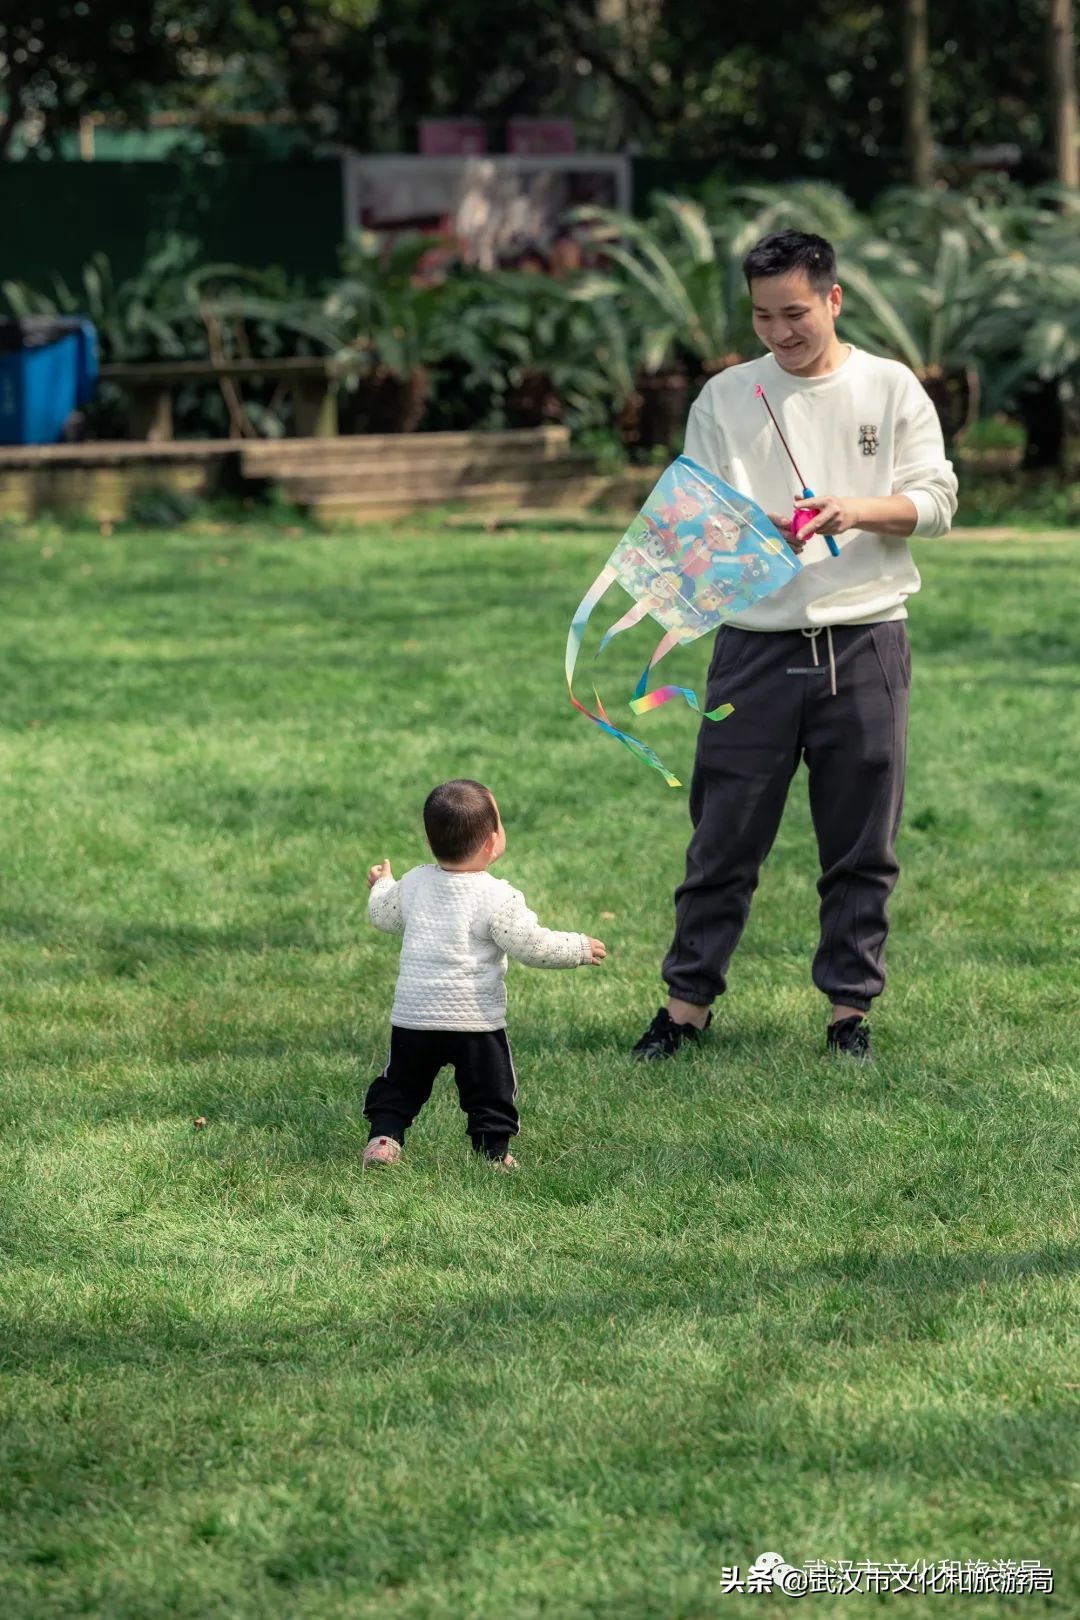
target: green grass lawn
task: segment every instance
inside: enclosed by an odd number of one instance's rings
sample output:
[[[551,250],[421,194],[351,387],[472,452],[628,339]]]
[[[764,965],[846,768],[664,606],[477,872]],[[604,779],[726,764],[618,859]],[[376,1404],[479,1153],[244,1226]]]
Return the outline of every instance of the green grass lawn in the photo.
[[[808,979],[817,913],[812,835],[800,778],[708,1047],[669,1068],[633,1067],[624,1054],[654,1010],[686,835],[686,800],[570,711],[560,673],[567,618],[613,542],[611,527],[548,522],[488,534],[417,523],[339,536],[200,523],[179,534],[17,527],[3,538],[3,1064],[0,1483],[2,1612],[20,1616],[710,1617],[783,1600],[723,1594],[722,1570],[775,1548],[789,1560],[1038,1559],[1056,1570],[1054,1597],[965,1599],[966,1615],[1080,1613],[1077,1278],[1077,881],[1080,544],[919,542],[909,791],[886,996],[874,1015],[879,1061],[871,1070],[821,1060],[824,1008]],[[473,1160],[447,1076],[393,1173],[360,1176],[362,1094],[385,1052],[397,946],[366,923],[366,866],[388,855],[399,872],[424,859],[418,812],[430,786],[458,773],[481,777],[498,793],[510,841],[501,871],[549,923],[604,937],[608,963],[574,975],[510,970],[511,1032],[522,1084],[521,1172],[508,1178]],[[601,695],[620,713],[651,637],[642,629],[604,653]],[[695,718],[671,706],[638,726],[688,778]],[[815,1617],[877,1611],[876,1599],[819,1595],[803,1605]],[[952,1613],[957,1598],[904,1596],[904,1616]],[[700,683],[708,651],[699,643],[665,677]]]

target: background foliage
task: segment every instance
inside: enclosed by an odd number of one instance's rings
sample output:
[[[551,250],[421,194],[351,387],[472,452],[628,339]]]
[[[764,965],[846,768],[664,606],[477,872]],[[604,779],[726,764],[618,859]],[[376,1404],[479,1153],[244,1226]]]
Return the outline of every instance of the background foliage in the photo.
[[[678,442],[690,402],[705,379],[723,366],[758,354],[740,262],[756,237],[785,225],[819,231],[836,242],[846,294],[842,333],[863,347],[894,356],[914,368],[938,406],[949,442],[961,439],[980,412],[1011,411],[1028,424],[1030,446],[1052,415],[1061,432],[1040,464],[1055,465],[1065,456],[1064,417],[1080,377],[1080,205],[1051,185],[1029,191],[1005,185],[979,191],[886,192],[871,211],[858,210],[836,188],[808,180],[789,186],[710,186],[700,198],[659,192],[644,219],[588,208],[574,217],[587,254],[584,267],[555,276],[513,269],[487,275],[465,268],[424,237],[403,237],[389,250],[360,235],[344,249],[338,274],[319,285],[291,280],[279,271],[201,264],[195,243],[172,237],[152,251],[138,274],[118,285],[103,255],[86,265],[79,286],[3,283],[3,297],[12,313],[84,310],[98,323],[105,360],[223,355],[348,354],[359,370],[343,418],[346,426],[503,427],[563,420],[580,433],[614,432],[635,455]],[[191,433],[227,431],[227,413],[211,390],[180,401],[181,429]],[[253,420],[264,433],[288,431],[284,406],[265,390],[252,396]],[[116,401],[105,395],[88,420],[93,433],[122,431]],[[378,385],[381,405],[364,398]]]
[[[136,122],[166,108],[190,114],[226,151],[246,137],[227,117],[242,111],[294,114],[313,141],[327,138],[370,151],[411,151],[420,118],[477,115],[496,128],[514,115],[574,116],[583,149],[616,150],[628,145],[659,156],[724,163],[728,178],[789,177],[794,153],[803,172],[836,181],[866,203],[884,183],[903,178],[901,5],[830,0],[808,7],[797,0],[775,0],[768,8],[706,7],[687,0],[455,0],[434,9],[428,0],[266,0],[41,0],[18,15],[0,15],[0,90],[7,99],[7,120],[0,120],[0,155],[17,139],[37,151],[54,147],[88,109]],[[1017,142],[1022,150],[1019,177],[1036,182],[1052,173],[1045,65],[1045,0],[936,0],[931,9],[931,69],[935,132],[946,161],[962,166],[972,146]]]

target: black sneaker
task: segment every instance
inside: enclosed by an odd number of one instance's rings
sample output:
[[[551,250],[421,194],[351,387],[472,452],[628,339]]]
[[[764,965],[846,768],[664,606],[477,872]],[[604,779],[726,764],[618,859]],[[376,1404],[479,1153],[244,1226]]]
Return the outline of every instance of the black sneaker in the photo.
[[[838,1052],[866,1062],[873,1062],[870,1027],[867,1021],[860,1014],[830,1023],[827,1034],[827,1053]]]
[[[690,1023],[680,1024],[675,1023],[666,1008],[660,1008],[646,1032],[632,1048],[632,1055],[639,1060],[658,1060],[674,1057],[683,1041],[695,1042],[703,1031]],[[708,1028],[713,1016],[709,1011],[704,1028]]]

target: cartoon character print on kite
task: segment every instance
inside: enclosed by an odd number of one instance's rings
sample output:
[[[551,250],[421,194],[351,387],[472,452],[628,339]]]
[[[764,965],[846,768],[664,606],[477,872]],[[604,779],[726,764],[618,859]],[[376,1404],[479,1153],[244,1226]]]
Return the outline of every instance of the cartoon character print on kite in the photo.
[[[676,533],[697,520],[704,510],[703,502],[686,488],[676,485],[668,496],[656,508],[655,521],[662,527],[669,528]]]
[[[721,515],[712,515],[704,522],[704,540],[712,550],[722,553],[734,551],[739,539],[741,531],[740,525],[733,518]]]
[[[755,502],[685,456],[666,470],[576,610],[567,638],[566,676],[571,703],[601,729],[662,774],[671,786],[681,785],[647,745],[612,725],[597,694],[597,713],[588,710],[573,694],[573,672],[591,613],[611,584],[618,582],[632,599],[632,606],[603,636],[597,657],[613,637],[652,615],[665,631],[641,677],[629,706],[642,715],[680,695],[699,713],[703,713],[692,689],[670,685],[649,693],[647,687],[652,668],[675,646],[693,641],[790,581],[802,567],[762,509]],[[712,720],[724,719],[732,710],[727,704],[706,714]]]
[[[685,574],[693,578],[699,577],[731,553],[738,543],[740,532],[739,526],[732,519],[711,517],[705,520],[702,532],[689,541],[683,566]]]
[[[736,600],[737,592],[732,583],[715,580],[701,584],[695,594],[695,606],[700,608],[702,612],[710,614],[717,613],[730,606]]]
[[[731,612],[736,615],[753,604],[757,597],[756,585],[764,576],[763,566],[759,558],[752,558],[743,566],[735,583],[729,607]]]
[[[666,611],[678,611],[678,604],[685,599],[682,576],[666,572],[659,572],[643,579],[642,593],[639,600],[649,604],[648,611],[656,616]]]
[[[657,566],[663,566],[678,556],[680,545],[674,530],[658,526],[646,525],[639,543],[640,550]]]
[[[694,579],[706,572],[710,565],[712,557],[712,546],[707,538],[701,535],[691,541],[687,548],[683,565],[684,578]]]

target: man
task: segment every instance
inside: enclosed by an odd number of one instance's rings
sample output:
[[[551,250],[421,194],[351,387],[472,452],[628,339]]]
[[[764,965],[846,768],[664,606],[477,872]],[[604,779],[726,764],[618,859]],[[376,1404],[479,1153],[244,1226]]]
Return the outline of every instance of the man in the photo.
[[[690,793],[691,836],[684,880],[675,893],[675,934],[662,970],[670,998],[633,1050],[640,1059],[669,1058],[706,1028],[746,921],[762,863],[774,842],[792,777],[801,758],[808,766],[810,803],[820,856],[820,937],[811,976],[833,1007],[826,1047],[866,1059],[872,1054],[866,1013],[885,985],[886,904],[899,872],[894,850],[903,796],[910,665],[905,603],[921,584],[905,538],[947,534],[956,510],[956,480],[933,406],[913,373],[902,364],[859,351],[836,334],[843,299],[832,245],[818,236],[787,230],[760,240],[744,261],[756,332],[769,354],[712,378],[691,410],[685,453],[764,505],[805,565],[796,578],[719,630],[709,671],[707,708],[729,701],[735,712],[725,721],[702,723]],[[756,391],[762,388],[801,472],[821,494],[804,500],[779,434]],[[792,533],[795,506],[814,514]],[[840,556],[833,558],[823,536],[835,536]]]

